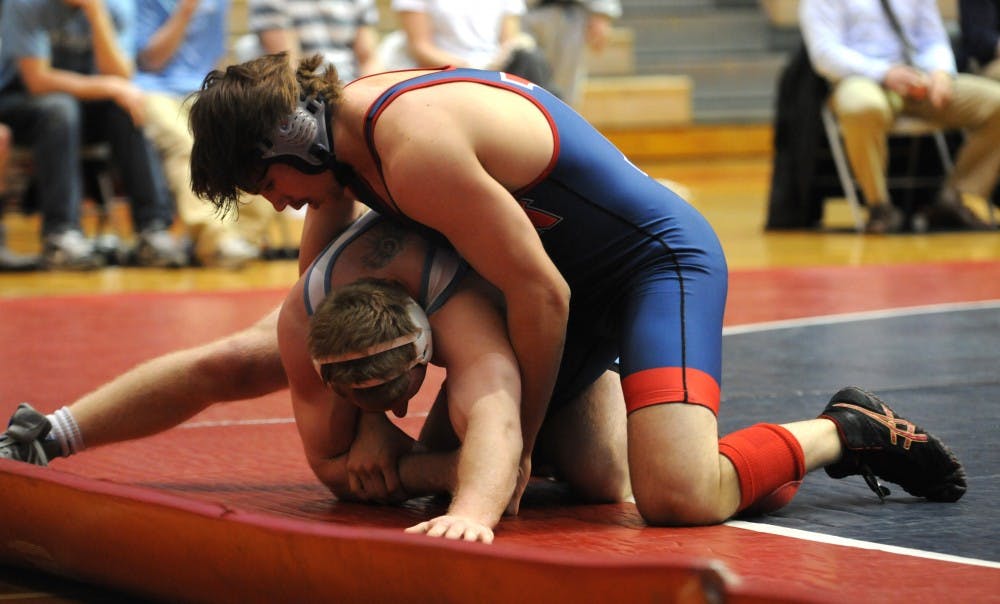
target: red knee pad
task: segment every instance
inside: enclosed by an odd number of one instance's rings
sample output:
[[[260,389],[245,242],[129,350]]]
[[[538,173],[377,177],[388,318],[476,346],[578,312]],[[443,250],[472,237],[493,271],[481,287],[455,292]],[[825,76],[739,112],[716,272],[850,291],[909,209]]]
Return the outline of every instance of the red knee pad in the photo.
[[[720,453],[728,458],[735,467],[741,488],[741,499],[738,512],[766,513],[784,507],[794,496],[806,472],[804,454],[799,443],[788,430],[778,425],[761,423],[729,434],[719,441]]]
[[[626,404],[626,410],[629,414],[643,407],[666,403],[681,403],[701,405],[709,409],[717,417],[721,397],[720,388],[717,382],[710,374],[693,368],[665,367],[644,370],[625,376],[621,381]]]

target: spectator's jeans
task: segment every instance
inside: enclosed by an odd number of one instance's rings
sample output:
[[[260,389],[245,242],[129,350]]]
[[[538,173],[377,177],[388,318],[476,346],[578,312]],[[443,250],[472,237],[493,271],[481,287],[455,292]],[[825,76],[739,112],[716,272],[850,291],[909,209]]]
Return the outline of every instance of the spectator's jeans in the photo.
[[[155,151],[140,129],[136,128],[126,112],[111,101],[82,102],[67,94],[57,93],[34,96],[22,91],[4,91],[0,96],[0,120],[11,127],[17,145],[31,148],[40,209],[43,217],[42,235],[80,228],[80,209],[83,192],[80,156],[80,145],[105,141],[110,144],[114,166],[130,201],[134,226],[137,231],[170,227],[174,215],[173,204]]]

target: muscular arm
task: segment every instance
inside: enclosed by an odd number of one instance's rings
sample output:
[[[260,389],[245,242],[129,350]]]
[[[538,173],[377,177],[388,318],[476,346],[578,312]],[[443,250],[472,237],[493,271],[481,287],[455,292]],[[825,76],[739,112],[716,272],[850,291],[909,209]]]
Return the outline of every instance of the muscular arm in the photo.
[[[353,440],[358,416],[356,408],[334,396],[321,381],[313,369],[307,347],[308,319],[301,301],[301,280],[292,290],[283,305],[278,320],[278,342],[284,368],[289,381],[290,392],[296,423],[308,462],[317,478],[339,497],[350,497],[350,489],[346,467],[347,453]]]
[[[410,127],[406,141],[383,155],[389,188],[402,210],[412,218],[441,232],[479,273],[501,291],[506,302],[509,336],[520,367],[522,391],[523,458],[529,457],[553,390],[562,353],[569,310],[570,293],[567,283],[546,253],[532,224],[511,194],[484,169],[472,144],[442,112],[427,111],[419,129]],[[426,148],[434,148],[433,155],[426,152]],[[390,127],[385,134],[394,135]],[[460,204],[462,212],[454,211]]]
[[[324,248],[332,241],[335,236],[355,219],[365,212],[366,208],[359,203],[353,201],[346,192],[340,198],[328,200],[317,208],[310,207],[307,211],[302,233],[298,263],[300,275],[304,272]]]
[[[471,532],[448,534],[452,538],[477,538],[481,526],[491,530],[497,523],[510,500],[516,484],[522,443],[519,422],[520,383],[517,364],[507,339],[503,318],[480,289],[466,288],[452,297],[444,307],[432,316],[437,357],[446,358],[448,374],[446,382],[449,418],[460,442],[453,496],[447,516],[424,523],[427,532],[434,536],[435,525],[441,525],[442,535],[454,526],[454,519],[458,519],[461,527],[471,526]]]

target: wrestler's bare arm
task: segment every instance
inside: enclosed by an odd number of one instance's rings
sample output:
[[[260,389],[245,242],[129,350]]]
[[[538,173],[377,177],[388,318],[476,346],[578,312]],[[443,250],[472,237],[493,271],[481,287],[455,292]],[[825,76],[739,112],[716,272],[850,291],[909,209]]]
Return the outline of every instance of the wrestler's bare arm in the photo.
[[[444,307],[432,316],[437,356],[446,360],[448,375],[446,383],[449,415],[453,427],[461,442],[451,505],[446,515],[417,525],[411,531],[457,539],[492,541],[492,531],[509,503],[517,483],[522,444],[520,422],[520,383],[518,366],[507,338],[503,317],[481,290],[467,287],[453,296]],[[404,462],[399,466],[405,483],[413,469]]]
[[[291,400],[297,426],[307,459],[317,478],[339,497],[350,497],[350,489],[346,469],[346,455],[354,438],[358,412],[354,406],[335,397],[333,392],[324,385],[313,368],[307,345],[308,319],[302,300],[301,280],[288,295],[279,315],[277,328],[279,349],[289,383]]]
[[[388,187],[401,210],[412,218],[441,232],[479,273],[502,292],[507,304],[507,321],[510,338],[520,366],[522,382],[522,422],[524,446],[523,464],[530,468],[528,459],[552,393],[563,347],[569,306],[569,287],[547,255],[531,222],[505,186],[488,173],[479,160],[479,144],[464,120],[449,118],[447,111],[424,111],[419,125],[414,125],[402,135],[396,128],[405,121],[406,105],[387,110],[382,119],[389,118],[391,110],[398,112],[393,119],[380,125],[377,135]],[[412,99],[433,104],[437,100],[424,96]],[[393,105],[408,99],[406,94]]]

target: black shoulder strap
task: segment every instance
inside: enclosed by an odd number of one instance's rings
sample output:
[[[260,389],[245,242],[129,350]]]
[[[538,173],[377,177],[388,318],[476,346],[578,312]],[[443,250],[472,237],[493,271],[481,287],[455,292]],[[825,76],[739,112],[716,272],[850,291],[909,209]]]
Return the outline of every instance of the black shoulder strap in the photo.
[[[913,65],[914,47],[903,31],[898,19],[891,6],[889,0],[880,0],[881,5],[893,29],[899,38],[903,46],[904,59],[907,65]]]

